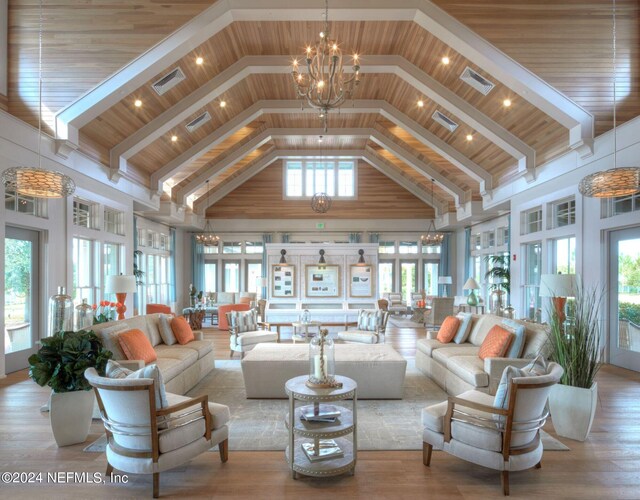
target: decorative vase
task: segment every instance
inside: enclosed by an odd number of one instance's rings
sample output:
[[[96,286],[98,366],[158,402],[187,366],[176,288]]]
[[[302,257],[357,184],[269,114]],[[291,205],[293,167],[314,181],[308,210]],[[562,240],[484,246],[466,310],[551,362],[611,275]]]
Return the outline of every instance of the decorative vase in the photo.
[[[84,329],[90,330],[94,323],[94,315],[92,306],[88,304],[86,299],[83,299],[80,305],[76,306],[75,311],[75,331],[86,330]]]
[[[501,290],[495,290],[491,292],[490,299],[490,313],[500,316],[503,314],[503,310],[502,299],[504,292]]]
[[[558,384],[554,385],[549,396],[549,407],[553,424],[558,435],[571,439],[579,441],[585,441],[589,434],[594,419],[597,403],[597,383],[594,383],[590,389],[581,388]]]
[[[309,345],[309,379],[307,383],[310,387],[330,387],[335,381],[335,354],[334,343],[332,339],[328,337],[328,330],[322,329],[318,335],[312,339]]]
[[[62,331],[69,331],[73,330],[73,313],[74,311],[71,297],[67,295],[65,287],[59,286],[57,294],[52,296],[49,300],[49,321],[48,336],[51,336],[56,333]]]
[[[49,404],[49,410],[51,426],[56,444],[60,447],[81,443],[85,441],[89,433],[94,405],[95,396],[93,391],[76,391],[61,393],[57,393],[52,391]]]

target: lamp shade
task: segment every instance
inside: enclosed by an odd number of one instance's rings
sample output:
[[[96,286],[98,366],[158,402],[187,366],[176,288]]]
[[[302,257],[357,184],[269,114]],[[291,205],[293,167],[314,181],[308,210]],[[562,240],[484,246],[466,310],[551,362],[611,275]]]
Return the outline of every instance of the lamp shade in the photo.
[[[471,277],[465,283],[463,287],[464,290],[476,290],[481,288],[475,279]]]
[[[133,275],[112,275],[106,277],[105,286],[104,293],[131,293],[136,292],[136,277]]]
[[[448,285],[452,284],[452,277],[450,276],[442,276],[438,278],[438,284],[443,285]]]
[[[576,293],[576,278],[575,274],[544,274],[541,276],[540,287],[540,297],[575,297]]]

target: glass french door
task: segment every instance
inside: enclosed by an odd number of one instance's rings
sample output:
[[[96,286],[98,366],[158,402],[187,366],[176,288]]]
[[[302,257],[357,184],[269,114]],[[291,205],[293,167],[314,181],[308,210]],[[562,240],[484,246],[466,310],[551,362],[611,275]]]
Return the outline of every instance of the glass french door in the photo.
[[[609,286],[610,337],[609,342],[611,364],[640,372],[640,227],[614,231],[610,233],[609,253],[610,257]]]
[[[401,281],[401,291],[403,299],[407,305],[412,305],[411,294],[417,291],[418,287],[418,261],[406,261],[400,261]]]
[[[5,263],[4,318],[4,336],[6,372],[9,373],[26,368],[28,364],[28,357],[36,351],[40,328],[39,320],[40,316],[39,311],[39,232],[29,230],[7,227],[5,235]]]

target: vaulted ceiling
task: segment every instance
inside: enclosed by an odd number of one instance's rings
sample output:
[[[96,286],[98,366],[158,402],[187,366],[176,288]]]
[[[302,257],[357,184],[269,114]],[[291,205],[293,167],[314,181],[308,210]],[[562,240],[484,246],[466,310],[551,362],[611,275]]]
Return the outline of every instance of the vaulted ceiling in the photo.
[[[123,175],[157,192],[171,186],[171,198],[180,205],[195,197],[194,210],[205,212],[207,179],[212,193],[226,192],[287,155],[349,154],[376,168],[393,180],[412,187],[424,202],[434,177],[437,203],[445,212],[473,201],[489,200],[492,190],[518,177],[535,178],[535,168],[572,148],[587,156],[592,138],[611,128],[611,6],[599,1],[424,1],[398,0],[394,2],[347,0],[329,8],[333,34],[347,53],[361,53],[363,76],[356,101],[329,115],[329,133],[323,134],[316,113],[296,101],[288,65],[321,30],[319,2],[301,1],[299,9],[290,9],[283,0],[167,3],[140,0],[133,2],[86,4],[62,1],[45,1],[45,82],[43,94],[47,120],[61,138],[77,143],[81,150],[109,168],[115,180]],[[38,7],[25,0],[10,1],[10,61],[9,112],[31,122],[37,102],[33,69]],[[618,122],[640,115],[638,83],[639,12],[636,0],[618,0]],[[458,78],[468,66],[496,85],[486,96]],[[150,86],[178,66],[187,78],[160,97]],[[436,109],[460,125],[453,133],[430,118]],[[192,133],[185,125],[207,110],[212,119]],[[326,135],[320,149],[317,135]],[[502,106],[507,97],[513,105]]]

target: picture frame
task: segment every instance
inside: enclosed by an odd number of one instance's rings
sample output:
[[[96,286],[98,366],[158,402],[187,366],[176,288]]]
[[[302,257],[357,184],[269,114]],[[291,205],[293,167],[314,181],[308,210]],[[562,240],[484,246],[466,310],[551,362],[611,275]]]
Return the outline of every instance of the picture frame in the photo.
[[[315,298],[326,298],[339,297],[341,294],[340,269],[339,265],[320,264],[318,265],[305,265],[305,293],[306,297]]]
[[[350,264],[349,283],[349,297],[371,297],[374,295],[373,290],[373,266],[366,264]]]
[[[272,264],[271,269],[271,297],[276,298],[291,298],[296,297],[296,278],[295,265],[289,264]]]

